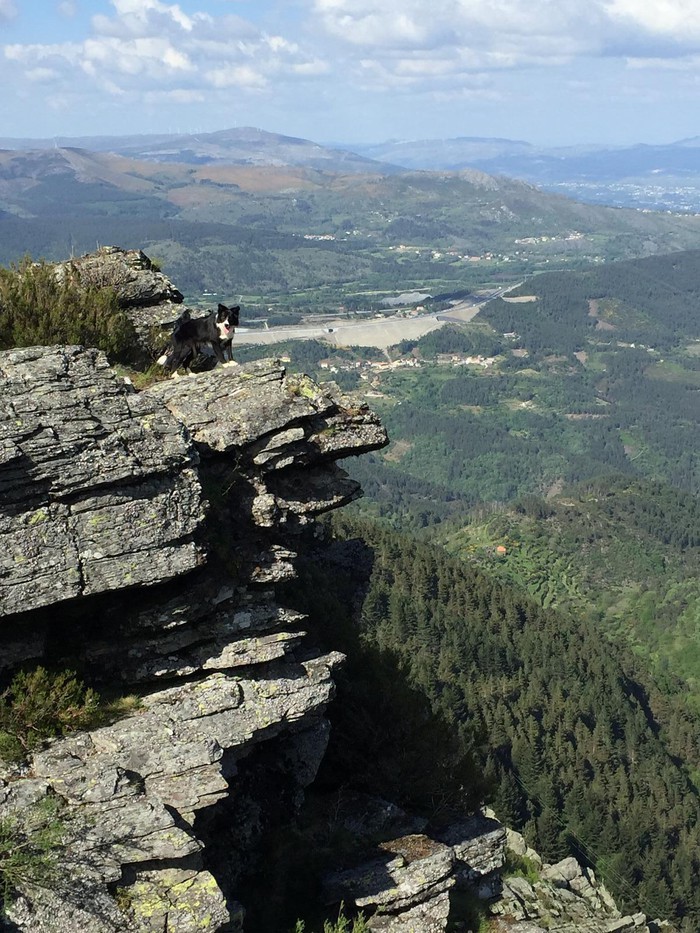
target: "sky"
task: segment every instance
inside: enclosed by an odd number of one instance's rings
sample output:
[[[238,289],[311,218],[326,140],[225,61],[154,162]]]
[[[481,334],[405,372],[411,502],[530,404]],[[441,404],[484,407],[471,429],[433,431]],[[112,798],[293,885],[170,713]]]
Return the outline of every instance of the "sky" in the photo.
[[[0,136],[37,138],[164,133],[201,133],[246,126],[327,143],[345,144],[467,136],[521,139],[539,145],[666,143],[700,135],[700,0],[260,0],[0,0]]]

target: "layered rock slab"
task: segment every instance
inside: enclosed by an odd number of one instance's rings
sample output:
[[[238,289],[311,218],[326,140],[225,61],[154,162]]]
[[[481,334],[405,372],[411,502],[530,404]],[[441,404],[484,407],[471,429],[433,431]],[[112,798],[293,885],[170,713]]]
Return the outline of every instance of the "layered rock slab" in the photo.
[[[23,348],[0,353],[0,616],[23,612],[77,597],[169,579],[199,566],[203,555],[194,538],[205,516],[197,468],[198,455],[183,427],[157,401],[134,392],[111,370],[102,352],[77,347]]]
[[[273,584],[293,577],[296,551],[314,516],[356,496],[359,490],[333,462],[336,458],[382,446],[387,438],[376,417],[335,390],[286,373],[276,361],[218,369],[137,393],[115,375],[97,351],[63,347],[12,351],[0,357],[5,392],[0,425],[0,480],[7,494],[0,504],[4,549],[0,562],[5,610],[16,624],[2,635],[6,673],[30,660],[74,664],[92,682],[140,689],[141,707],[112,725],[59,739],[32,757],[28,775],[11,774],[0,786],[0,817],[26,811],[49,795],[60,801],[64,840],[55,891],[26,891],[10,911],[18,929],[37,933],[122,931],[185,933],[195,929],[239,929],[242,914],[205,865],[206,834],[218,833],[216,807],[235,799],[238,861],[262,824],[263,805],[255,797],[273,762],[284,798],[293,802],[316,774],[328,737],[323,712],[334,691],[330,672],[341,656],[321,656],[307,643],[305,617],[278,602]]]

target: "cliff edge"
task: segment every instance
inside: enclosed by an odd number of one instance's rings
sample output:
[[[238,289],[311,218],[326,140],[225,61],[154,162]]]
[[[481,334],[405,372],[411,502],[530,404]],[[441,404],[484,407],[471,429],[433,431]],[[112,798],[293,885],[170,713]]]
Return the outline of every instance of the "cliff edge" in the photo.
[[[29,834],[49,799],[61,840],[50,884],[16,878],[16,897],[8,910],[9,929],[37,932],[238,930],[244,910],[224,893],[206,864],[206,842],[216,831],[217,806],[234,801],[240,845],[231,853],[226,880],[230,891],[267,819],[262,794],[292,810],[303,788],[312,781],[325,750],[328,728],[323,712],[333,693],[331,672],[341,655],[320,655],[307,635],[305,618],[277,596],[275,586],[292,577],[298,543],[314,531],[314,517],[354,499],[360,491],[334,461],[384,446],[387,436],[375,415],[333,388],[287,373],[276,360],[221,368],[138,392],[115,374],[100,351],[73,347],[33,347],[0,353],[0,613],[2,617],[0,663],[5,682],[21,667],[71,668],[99,691],[137,695],[133,710],[112,723],[52,740],[0,778],[0,820]]]

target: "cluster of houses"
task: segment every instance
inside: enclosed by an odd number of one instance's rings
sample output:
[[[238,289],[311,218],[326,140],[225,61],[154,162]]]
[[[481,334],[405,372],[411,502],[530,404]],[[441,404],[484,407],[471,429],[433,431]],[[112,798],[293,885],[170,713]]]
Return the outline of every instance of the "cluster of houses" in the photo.
[[[349,360],[332,357],[321,360],[318,364],[319,368],[330,373],[347,372],[356,372],[362,380],[371,380],[374,376],[384,373],[406,368],[418,368],[429,362],[452,366],[478,366],[486,369],[492,367],[496,362],[496,357],[486,357],[479,355],[468,355],[457,353],[443,353],[437,355],[435,360],[425,361],[410,355],[391,360]]]

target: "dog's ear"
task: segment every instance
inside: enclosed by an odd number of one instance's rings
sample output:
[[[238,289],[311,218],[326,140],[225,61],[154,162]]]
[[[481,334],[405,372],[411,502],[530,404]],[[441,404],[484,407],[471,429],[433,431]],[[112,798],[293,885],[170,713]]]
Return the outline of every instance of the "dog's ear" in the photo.
[[[235,326],[239,325],[239,318],[240,306],[235,306],[229,309],[230,319],[232,319]]]
[[[218,313],[221,314],[224,312],[228,311],[227,307],[221,303],[219,303],[218,306]]]

